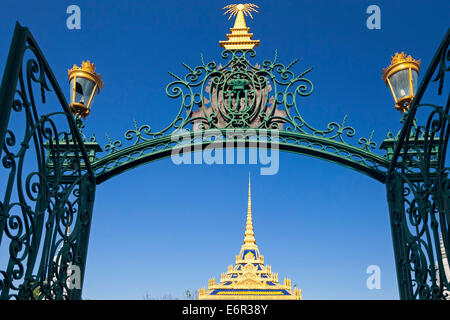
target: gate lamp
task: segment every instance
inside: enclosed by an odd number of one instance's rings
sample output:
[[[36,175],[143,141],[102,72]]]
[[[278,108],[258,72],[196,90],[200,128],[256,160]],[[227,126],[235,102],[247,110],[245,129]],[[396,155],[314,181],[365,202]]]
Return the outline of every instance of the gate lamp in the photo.
[[[70,94],[70,104],[69,106],[73,114],[84,119],[89,115],[91,106],[93,102],[95,95],[99,93],[103,86],[100,74],[95,73],[95,65],[89,61],[83,61],[80,68],[75,64],[72,69],[68,70],[69,81],[71,93]]]
[[[391,59],[391,64],[385,69],[383,69],[382,78],[385,83],[390,89],[396,104],[395,103],[395,108],[403,113],[408,109],[416,93],[418,82],[418,77],[420,68],[421,60],[414,60],[410,55],[406,56],[404,52],[400,53],[396,53]]]

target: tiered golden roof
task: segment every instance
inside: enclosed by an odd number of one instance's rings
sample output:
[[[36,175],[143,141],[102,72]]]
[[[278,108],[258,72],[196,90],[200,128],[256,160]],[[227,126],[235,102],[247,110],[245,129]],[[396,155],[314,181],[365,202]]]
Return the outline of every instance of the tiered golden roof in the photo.
[[[301,291],[298,287],[292,290],[291,280],[287,278],[284,279],[283,284],[278,284],[278,273],[272,273],[271,266],[264,265],[264,256],[260,254],[255,238],[254,233],[252,217],[251,196],[251,187],[249,178],[248,203],[248,207],[245,232],[244,243],[241,248],[239,255],[236,256],[235,266],[229,265],[226,273],[222,273],[219,284],[214,278],[209,279],[208,291],[205,287],[199,290],[199,300],[219,300],[223,299],[230,300],[243,299],[247,300],[251,299],[290,300],[302,300]]]
[[[233,28],[230,28],[230,34],[227,34],[227,41],[219,41],[220,47],[223,47],[228,50],[248,49],[252,49],[256,46],[259,46],[259,40],[252,40],[253,34],[249,32],[250,28],[246,27],[245,16],[249,16],[253,19],[251,12],[259,12],[254,8],[258,8],[258,6],[253,4],[248,3],[246,4],[232,4],[222,8],[228,10],[223,14],[230,14],[229,18],[236,16],[236,19]]]

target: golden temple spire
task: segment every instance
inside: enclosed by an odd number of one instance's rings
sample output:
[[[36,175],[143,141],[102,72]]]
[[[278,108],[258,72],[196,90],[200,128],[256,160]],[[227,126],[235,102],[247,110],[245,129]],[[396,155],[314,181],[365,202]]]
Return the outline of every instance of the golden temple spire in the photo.
[[[219,41],[220,47],[223,47],[228,50],[247,49],[252,49],[256,46],[259,46],[259,40],[252,40],[253,34],[249,32],[250,28],[246,27],[245,16],[249,16],[253,18],[251,12],[259,12],[254,8],[258,8],[258,6],[254,4],[246,3],[248,4],[230,4],[222,9],[227,9],[224,14],[230,14],[228,21],[232,17],[236,16],[236,19],[233,28],[230,28],[231,34],[227,34],[227,41]]]
[[[208,290],[205,288],[199,289],[199,300],[239,300],[243,299],[248,300],[302,300],[301,290],[296,287],[292,290],[292,283],[290,279],[285,278],[282,284],[278,282],[278,273],[273,273],[270,265],[264,265],[264,256],[260,254],[254,235],[252,218],[251,197],[251,183],[249,175],[248,207],[244,242],[239,253],[236,257],[235,265],[229,265],[226,273],[222,273],[220,277],[220,282],[216,282],[215,278],[210,278]]]
[[[240,28],[247,28],[245,20],[243,11],[239,11],[236,18],[233,28],[235,29]]]
[[[247,245],[256,246],[256,241],[254,235],[253,225],[252,218],[251,197],[251,188],[250,173],[249,175],[249,180],[248,201],[248,207],[246,225],[245,232],[244,245]]]

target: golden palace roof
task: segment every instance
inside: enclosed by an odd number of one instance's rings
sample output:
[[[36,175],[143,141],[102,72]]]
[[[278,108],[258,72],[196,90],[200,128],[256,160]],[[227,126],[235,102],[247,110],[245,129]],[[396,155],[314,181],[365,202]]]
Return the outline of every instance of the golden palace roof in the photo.
[[[285,278],[281,285],[278,280],[278,273],[273,273],[270,266],[264,264],[264,256],[260,254],[255,238],[253,226],[251,202],[251,187],[249,178],[248,203],[247,217],[245,230],[244,243],[241,248],[240,252],[236,257],[235,266],[229,265],[226,273],[222,273],[219,284],[214,278],[209,279],[208,291],[205,287],[199,290],[199,300],[219,300],[223,299],[230,300],[242,299],[247,300],[254,299],[269,300],[302,300],[301,289],[296,288],[292,291],[291,279]]]

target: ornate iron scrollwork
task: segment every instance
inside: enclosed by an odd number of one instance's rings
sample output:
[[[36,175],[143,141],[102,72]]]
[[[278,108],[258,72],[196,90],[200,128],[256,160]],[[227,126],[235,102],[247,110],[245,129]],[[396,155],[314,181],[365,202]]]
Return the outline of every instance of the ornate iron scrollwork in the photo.
[[[167,156],[172,149],[183,147],[170,137],[180,129],[188,130],[190,145],[213,143],[208,139],[199,141],[196,134],[214,129],[222,134],[221,140],[226,140],[228,129],[277,130],[280,149],[308,154],[345,165],[386,183],[400,294],[401,299],[448,299],[449,275],[445,271],[445,255],[449,253],[450,199],[448,169],[446,162],[447,148],[450,132],[448,95],[442,104],[421,102],[434,74],[437,85],[437,97],[445,98],[445,76],[448,71],[450,33],[446,36],[431,65],[404,120],[404,125],[397,137],[390,133],[385,142],[386,156],[380,156],[371,151],[376,148],[372,132],[369,138],[359,138],[357,145],[348,144],[344,138],[353,138],[356,130],[346,125],[346,116],[342,123],[330,122],[324,130],[316,129],[302,118],[298,100],[311,94],[314,86],[305,77],[311,68],[296,76],[291,70],[296,61],[286,66],[278,62],[265,60],[261,65],[249,63],[256,53],[252,50],[223,51],[224,66],[209,62],[193,69],[185,65],[189,72],[184,78],[172,74],[176,80],[169,84],[166,90],[170,98],[181,98],[181,106],[173,122],[161,131],[153,133],[149,125],[135,126],[124,134],[130,145],[123,146],[121,141],[111,141],[105,146],[106,156],[97,159],[96,154],[100,149],[94,138],[89,140],[81,133],[82,123],[72,118],[68,105],[49,66],[28,29],[17,24],[0,91],[0,158],[5,182],[0,201],[0,249],[10,253],[6,266],[0,266],[0,299],[80,299],[81,295],[94,197],[96,185],[114,175],[137,165]],[[44,113],[44,107],[53,89],[61,108]],[[22,127],[16,122],[10,121],[11,115],[21,116]],[[35,98],[34,89],[37,85],[41,96]],[[78,270],[78,279],[73,279],[74,268]],[[27,162],[31,159],[35,169],[31,170]],[[426,108],[425,120],[419,116]]]
[[[86,255],[95,186],[95,180],[84,145],[64,97],[48,64],[28,29],[17,24],[0,92],[0,110],[2,118],[0,130],[0,155],[3,168],[2,175],[7,178],[1,189],[0,210],[0,248],[9,252],[9,259],[6,264],[0,266],[0,299],[57,299],[80,298]],[[41,113],[52,88],[61,107],[46,114]],[[19,118],[21,123],[9,121],[12,116]],[[39,97],[34,96],[35,86],[39,87]]]
[[[192,141],[199,138],[193,133],[206,132],[211,129],[223,131],[223,140],[228,141],[227,130],[245,129],[266,130],[278,130],[280,149],[319,156],[324,159],[340,163],[366,174],[384,183],[389,161],[384,157],[373,152],[377,145],[372,139],[373,131],[369,139],[361,137],[355,147],[344,140],[355,136],[355,129],[346,124],[347,115],[341,123],[331,121],[324,130],[317,129],[304,120],[300,112],[300,100],[313,92],[313,83],[305,77],[313,68],[309,68],[297,75],[291,70],[297,60],[285,65],[277,61],[276,52],[274,60],[264,60],[261,65],[250,62],[256,55],[255,50],[226,50],[222,52],[223,65],[213,61],[206,63],[201,55],[201,65],[193,68],[183,64],[188,71],[184,78],[168,72],[175,80],[166,87],[168,97],[181,100],[180,108],[173,121],[161,131],[153,132],[148,124],[139,126],[134,120],[134,128],[125,132],[125,139],[132,142],[127,145],[119,140],[112,141],[107,134],[108,142],[103,148],[108,154],[95,160],[92,165],[96,174],[97,182],[101,182],[126,169],[155,158],[157,153],[167,157],[172,149],[180,146],[170,140],[170,135],[183,130],[192,133]]]
[[[448,177],[447,148],[450,131],[449,98],[447,83],[447,95],[443,94],[444,78],[449,69],[447,64],[450,59],[449,45],[450,41],[450,32],[448,32],[424,77],[409,111],[405,117],[404,127],[398,136],[387,179],[387,189],[399,284],[401,299],[450,299],[450,271],[447,258],[450,248],[449,228],[450,224],[450,185]],[[432,81],[438,82],[437,88],[433,88]],[[436,77],[432,80],[434,73]]]

